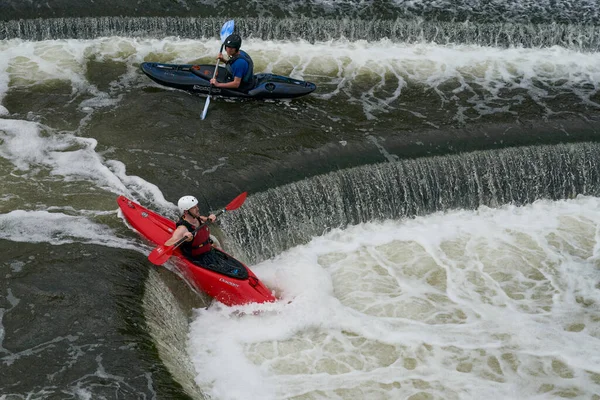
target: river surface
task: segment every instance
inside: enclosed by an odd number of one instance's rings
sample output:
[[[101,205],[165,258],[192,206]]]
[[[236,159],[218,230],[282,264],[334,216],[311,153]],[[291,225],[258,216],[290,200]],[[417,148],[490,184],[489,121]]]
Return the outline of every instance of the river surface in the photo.
[[[0,399],[469,399],[600,398],[600,143],[600,15],[595,0],[560,3],[541,1],[251,1],[247,2],[179,1],[135,2],[97,1],[87,5],[65,0],[42,4],[0,0]],[[220,209],[244,190],[250,197],[239,210],[224,215],[213,229],[226,248],[246,263],[281,300],[274,304],[228,308],[190,290],[171,264],[155,267],[146,258],[153,247],[127,225],[117,210],[116,197],[121,194],[174,219],[177,199],[186,193],[199,197],[202,212]],[[319,88],[311,95],[294,100],[260,101],[213,98],[205,121],[200,120],[204,97],[159,86],[139,71],[140,62],[213,63],[220,44],[218,31],[232,17],[243,39],[242,47],[253,57],[256,72],[269,72],[315,82]]]

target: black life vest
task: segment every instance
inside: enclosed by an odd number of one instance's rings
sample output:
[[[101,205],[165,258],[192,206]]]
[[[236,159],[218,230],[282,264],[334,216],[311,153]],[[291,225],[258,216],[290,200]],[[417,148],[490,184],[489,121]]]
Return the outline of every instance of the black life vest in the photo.
[[[233,63],[240,59],[245,60],[248,64],[249,67],[246,73],[242,78],[240,85],[237,89],[245,92],[251,89],[255,86],[253,70],[253,62],[249,55],[245,52],[240,50],[237,55],[230,58],[227,62],[225,67],[227,71],[226,82],[230,82],[234,80],[233,71],[232,67]]]

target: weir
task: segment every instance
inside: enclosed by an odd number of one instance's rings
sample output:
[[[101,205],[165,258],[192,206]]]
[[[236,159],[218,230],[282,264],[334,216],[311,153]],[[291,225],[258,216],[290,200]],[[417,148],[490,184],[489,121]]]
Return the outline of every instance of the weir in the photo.
[[[597,51],[600,47],[600,27],[591,24],[571,23],[558,24],[554,23],[484,22],[429,21],[418,18],[402,18],[387,20],[336,18],[283,18],[257,17],[235,19],[236,28],[243,37],[267,40],[303,40],[309,42],[336,40],[341,39],[351,41],[363,40],[374,41],[386,39],[396,42],[445,44],[450,43],[500,47],[550,47],[555,46],[588,51]],[[76,18],[26,19],[22,20],[0,21],[0,40],[20,38],[25,40],[88,39],[107,36],[142,37],[158,38],[172,36],[197,39],[215,37],[225,19],[218,17],[83,17]]]
[[[215,1],[211,0],[182,1],[162,0],[127,2],[115,0],[99,0],[84,3],[66,0],[61,0],[43,3],[17,0],[2,0],[0,19],[6,20],[34,18],[112,16],[159,16],[182,17],[192,16],[233,18],[246,17],[267,17],[286,18],[303,16],[310,18],[325,16],[332,18],[341,17],[370,19],[419,18],[430,20],[463,22],[468,21],[502,22],[509,21],[517,21],[525,23],[586,23],[597,24],[600,20],[600,14],[596,0],[548,1],[533,1],[511,0],[496,1],[482,0],[458,0],[448,1],[430,0],[408,1],[375,1],[347,0],[334,2],[317,0],[265,0],[246,2]]]
[[[181,387],[182,391],[195,400],[202,400],[207,399],[195,382],[196,373],[187,351],[187,337],[189,330],[188,325],[191,309],[208,306],[210,300],[206,295],[194,293],[190,288],[173,274],[163,269],[156,270],[151,269],[146,280],[143,301],[144,314],[149,335],[152,339],[165,368],[169,371],[173,378]]]
[[[331,230],[367,222],[406,218],[454,209],[475,209],[482,206],[496,207],[508,204],[523,205],[542,199],[566,199],[581,195],[600,196],[600,143],[578,143],[512,148],[407,160],[357,167],[317,176],[250,196],[244,206],[223,220],[222,230],[229,234],[228,245],[237,256],[245,255],[247,262],[256,263],[274,256],[289,248],[306,243],[313,237],[321,235]]]
[[[408,43],[449,43],[500,48],[517,47],[536,48],[558,46],[591,53],[600,49],[600,16],[596,3],[585,0],[566,2],[537,2],[507,1],[499,2],[460,0],[450,6],[435,0],[426,0],[419,2],[368,2],[366,7],[361,0],[340,2],[352,10],[346,14],[342,7],[323,14],[324,5],[332,2],[309,3],[304,11],[283,1],[272,2],[278,7],[272,13],[266,12],[261,17],[245,12],[258,3],[220,2],[204,15],[195,11],[213,1],[179,2],[157,0],[152,16],[148,11],[151,2],[129,3],[105,0],[90,3],[54,2],[52,11],[47,10],[51,6],[17,0],[5,0],[1,8],[0,40],[31,40],[88,39],[117,36],[152,38],[159,40],[169,36],[197,39],[215,38],[225,18],[235,18],[240,33],[248,39],[305,41],[311,43],[335,40]],[[599,196],[600,188],[599,143],[579,143],[544,146],[533,146],[410,159],[344,169],[282,185],[280,176],[273,177],[274,188],[252,195],[241,209],[223,218],[221,228],[229,235],[223,239],[227,250],[243,260],[253,263],[273,257],[289,248],[308,242],[314,237],[335,229],[371,221],[408,218],[453,209],[475,209],[482,206],[497,207],[507,204],[522,205],[541,199],[563,199],[583,195]],[[144,348],[142,340],[139,349],[152,355],[156,352],[179,386],[158,389],[174,393],[173,397],[206,398],[196,381],[197,374],[187,352],[190,309],[208,306],[210,300],[194,298],[175,278],[176,291],[169,284],[175,275],[164,274],[151,270],[144,288],[143,305],[146,328],[155,345],[152,349]],[[86,323],[93,327],[100,321],[119,321],[108,307],[103,296],[81,302],[81,294],[86,291],[72,285],[64,285],[61,292],[54,293],[57,285],[51,281],[35,293],[40,303],[52,311],[52,319],[32,320],[32,309],[12,310],[16,322],[27,320],[29,327],[44,326],[39,332],[48,332],[48,325],[60,333],[68,325],[60,323],[74,308],[84,316],[93,315]],[[127,107],[115,108],[118,112],[101,114],[109,128],[107,133],[100,129],[86,131],[95,140],[146,154],[162,154],[167,145],[161,144],[146,147],[122,140],[118,126],[129,126],[141,121],[152,127],[140,141],[151,142],[154,133],[163,137],[162,124],[170,118],[185,130],[190,131],[177,112],[155,113],[157,120],[148,119],[145,104],[155,93],[134,90],[128,100],[139,98],[138,102],[127,103]],[[322,157],[319,146],[326,149],[337,145],[335,134],[319,133],[312,155],[298,154],[304,164],[285,164],[286,157],[272,156],[273,164],[258,164],[262,169],[248,172],[250,162],[240,163],[245,169],[219,169],[211,183],[216,192],[242,187],[241,183],[264,182],[272,175],[266,167],[279,172],[287,168],[294,170],[299,179],[306,177],[308,170],[322,172],[340,167],[344,160]],[[91,203],[88,196],[106,188],[104,181],[94,182],[91,191],[87,181],[80,185],[68,179],[66,185],[58,184],[55,178],[49,187],[44,175],[27,177],[36,191],[14,184],[6,195],[9,202],[26,200],[26,207],[48,205],[49,209],[66,203],[85,213],[96,208],[106,213],[105,196],[93,196]],[[82,383],[90,382],[83,393],[77,380],[78,395],[94,395],[97,385],[87,377],[96,375],[102,384],[107,378],[94,362],[76,364],[68,357],[61,359],[49,352],[36,354],[36,358],[51,369],[44,375],[52,381],[42,390],[49,390],[46,395],[59,394],[61,382],[73,382],[72,372],[80,373]],[[99,252],[97,257],[90,257],[87,243],[83,240],[81,253],[71,263],[82,267],[80,276],[88,276],[94,289],[114,287],[113,275],[107,273],[97,274],[97,261],[101,257],[108,271],[114,272],[114,281],[122,281],[115,265],[128,261],[127,250],[112,255],[105,251]],[[41,101],[30,101],[32,93],[36,99],[48,97],[45,92],[37,91],[26,84],[21,97],[19,86],[10,94],[12,105],[18,105],[16,113],[13,107],[0,108],[15,114],[15,118],[40,119],[54,129],[63,113],[54,119],[46,117],[55,111]],[[164,182],[170,183],[181,177],[169,171],[180,170],[178,162],[189,166],[189,159],[184,156],[170,159],[147,170],[153,186],[138,187],[137,176],[122,181],[129,189],[152,192],[158,186],[172,197],[190,181],[184,176],[177,187],[168,187]],[[424,135],[411,121],[393,117],[376,123],[389,128],[382,137],[399,139],[398,125],[411,125],[411,140],[405,139],[404,147],[407,155],[428,150],[420,144]],[[123,337],[101,334],[108,345],[102,345],[104,360],[123,360]],[[588,100],[593,114],[597,113],[594,75],[583,75],[585,79],[572,85],[579,95],[579,87],[584,87],[584,101]],[[468,141],[471,151],[478,140],[488,142],[505,141],[507,137],[498,135],[491,138],[486,135],[475,138],[450,138],[443,149],[460,147],[460,140]],[[23,384],[22,369],[13,368],[11,378],[19,383],[17,397],[30,395],[40,382]],[[114,379],[118,387],[119,382],[134,382],[142,396],[146,392],[154,393],[156,378],[137,383],[137,376]],[[412,92],[403,92],[409,103],[432,103],[418,82]],[[123,150],[116,158],[124,167],[134,171],[143,163]],[[108,86],[111,79],[118,83],[119,67],[106,69],[113,78],[101,79],[91,74],[91,86],[100,85]],[[519,141],[550,141],[548,132],[528,136],[528,128],[520,130]],[[132,354],[133,375],[150,376],[156,369],[149,364],[136,364]],[[299,125],[308,132],[320,123],[302,125],[303,121],[280,116],[277,107],[275,114],[284,124]],[[273,148],[298,148],[309,140],[293,138],[288,142],[274,142]],[[28,275],[11,271],[14,287],[31,288],[27,281]],[[578,96],[575,101],[558,98],[557,103],[570,105],[567,110],[559,110],[580,116]],[[547,81],[557,82],[559,92],[564,92],[563,80],[542,75],[540,86],[545,90]],[[88,118],[65,112],[74,126],[86,126]],[[37,255],[40,260],[52,259],[57,252],[54,247]],[[527,119],[529,111],[527,100],[524,108],[516,111],[520,118]],[[332,115],[332,121],[340,121],[334,106],[323,113]],[[48,193],[61,193],[66,200],[48,200]],[[81,347],[76,342],[77,347],[69,347],[65,355],[79,354]],[[102,71],[106,64],[91,61],[85,63]],[[370,149],[372,135],[368,134],[366,144],[356,145],[362,149]],[[349,118],[348,126],[374,128],[370,125],[355,124],[355,119]],[[174,7],[189,7],[178,11],[161,10],[168,4]],[[591,129],[582,134],[594,141],[597,136]],[[396,3],[412,4],[413,9],[395,7]],[[6,240],[5,248],[23,248]],[[105,385],[111,393],[123,394],[119,389]],[[272,5],[261,1],[259,13]],[[226,145],[237,149],[244,143],[240,141]],[[223,155],[223,159],[240,155],[233,151]],[[70,98],[65,104],[77,108],[77,102]],[[98,331],[87,328],[86,335],[98,335]],[[389,149],[390,160],[400,152]],[[6,69],[13,72],[20,66],[16,63]],[[118,371],[123,363],[113,362],[114,370]],[[65,276],[72,276],[72,269],[65,267]],[[528,91],[531,86],[517,86],[518,90]],[[237,16],[227,13],[236,6]],[[435,138],[430,141],[446,142],[446,138]],[[311,169],[300,168],[309,160]],[[103,12],[96,7],[103,7],[115,16]],[[138,308],[126,308],[127,313],[134,313]],[[324,104],[315,100],[314,110]],[[83,323],[73,331],[79,335]],[[267,118],[265,125],[277,125]],[[129,7],[130,13],[122,12],[122,7]],[[573,134],[563,129],[571,141]],[[12,169],[10,156],[5,163]],[[11,76],[7,71],[6,89]],[[172,140],[189,139],[183,135]],[[594,126],[594,118],[585,120]],[[352,156],[347,162],[358,163]],[[33,297],[22,295],[31,303]],[[31,256],[16,254],[13,258]],[[328,139],[319,142],[319,135]],[[339,98],[334,98],[329,104],[334,104]],[[195,118],[190,127],[198,124]],[[250,155],[247,160],[259,159]],[[214,169],[223,167],[220,162]],[[26,9],[28,2],[33,9]],[[328,15],[323,18],[314,15]]]

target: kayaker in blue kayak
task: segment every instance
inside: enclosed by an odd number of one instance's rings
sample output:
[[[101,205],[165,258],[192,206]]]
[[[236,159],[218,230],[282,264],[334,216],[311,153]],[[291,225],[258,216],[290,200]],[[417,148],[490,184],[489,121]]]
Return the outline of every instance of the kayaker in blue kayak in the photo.
[[[224,82],[219,82],[214,77],[210,82],[214,87],[239,90],[244,92],[253,88],[255,84],[254,79],[253,66],[253,62],[250,56],[244,51],[240,50],[242,40],[240,36],[236,34],[231,34],[225,39],[224,46],[229,59],[227,61],[221,52],[216,58],[226,63],[227,74]]]
[[[192,196],[182,196],[178,202],[178,207],[182,215],[176,224],[176,228],[171,238],[164,243],[165,246],[171,246],[184,237],[187,237],[186,242],[182,243],[180,247],[183,254],[189,257],[195,257],[203,254],[211,250],[211,246],[212,242],[210,238],[210,230],[208,225],[204,225],[200,230],[193,234],[200,225],[209,221],[214,222],[216,218],[215,214],[211,214],[207,217],[199,214],[198,200]]]

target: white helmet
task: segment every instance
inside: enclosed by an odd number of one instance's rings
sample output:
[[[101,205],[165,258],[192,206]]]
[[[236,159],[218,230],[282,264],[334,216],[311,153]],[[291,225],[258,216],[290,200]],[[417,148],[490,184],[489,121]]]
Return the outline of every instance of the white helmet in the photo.
[[[198,200],[195,197],[187,195],[189,196],[184,196],[179,199],[178,203],[178,207],[181,213],[183,213],[188,210],[192,208],[198,204]]]

